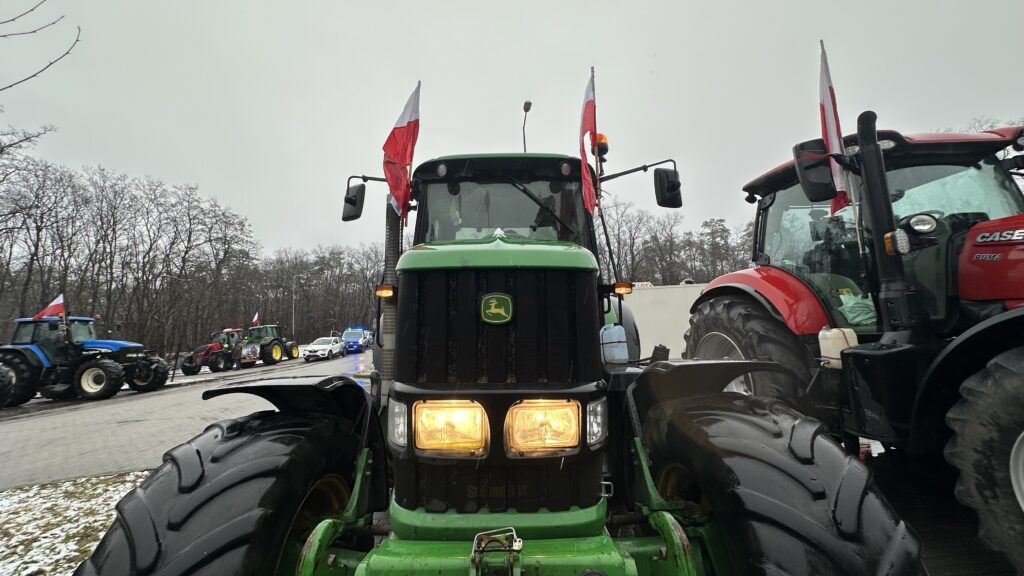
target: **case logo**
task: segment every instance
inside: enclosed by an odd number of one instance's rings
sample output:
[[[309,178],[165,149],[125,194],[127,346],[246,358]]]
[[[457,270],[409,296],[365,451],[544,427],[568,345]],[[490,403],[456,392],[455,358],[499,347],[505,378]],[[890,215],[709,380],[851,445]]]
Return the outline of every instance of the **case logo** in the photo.
[[[490,324],[503,324],[511,321],[513,312],[512,297],[502,293],[491,293],[483,296],[481,303],[481,318],[483,322]]]
[[[979,234],[976,238],[976,242],[981,243],[993,242],[1014,241],[1024,240],[1024,229],[1018,229],[1016,230],[1008,230],[1004,231]]]

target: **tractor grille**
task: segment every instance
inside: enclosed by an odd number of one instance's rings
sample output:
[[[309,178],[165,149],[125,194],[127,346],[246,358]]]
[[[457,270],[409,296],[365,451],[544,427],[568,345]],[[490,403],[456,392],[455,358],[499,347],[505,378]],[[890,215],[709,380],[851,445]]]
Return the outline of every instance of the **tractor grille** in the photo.
[[[457,269],[402,273],[400,278],[395,365],[396,380],[429,388],[453,389],[467,386],[487,388],[560,388],[583,382],[592,382],[601,379],[599,343],[600,316],[595,273],[583,271],[551,269]],[[503,324],[487,324],[481,320],[481,299],[491,293],[508,294],[512,302],[512,320]]]

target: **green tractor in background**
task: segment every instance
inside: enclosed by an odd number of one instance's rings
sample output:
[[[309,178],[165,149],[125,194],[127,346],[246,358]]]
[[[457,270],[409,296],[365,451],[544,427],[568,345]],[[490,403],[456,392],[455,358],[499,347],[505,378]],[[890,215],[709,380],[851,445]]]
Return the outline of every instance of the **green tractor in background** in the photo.
[[[299,357],[299,349],[298,344],[281,336],[279,325],[257,325],[249,328],[244,341],[242,350],[241,363],[243,367],[253,366],[257,361],[261,361],[266,365],[273,365],[286,360],[294,359]]]
[[[878,492],[867,469],[828,437],[820,423],[771,400],[720,392],[728,382],[756,370],[790,374],[786,366],[760,361],[641,362],[629,350],[637,333],[621,300],[632,284],[599,278],[597,233],[582,198],[581,169],[594,170],[577,158],[543,153],[448,156],[423,163],[413,173],[414,247],[401,255],[399,218],[387,204],[384,284],[380,285],[382,361],[368,391],[347,377],[273,379],[228,385],[204,392],[204,398],[235,393],[258,394],[279,408],[214,424],[194,439],[167,452],[162,466],[117,505],[117,519],[77,575],[149,574],[626,576],[641,575],[923,574],[918,539]],[[659,205],[681,206],[678,173],[662,167],[654,173]],[[358,184],[347,192],[344,220],[360,217],[366,185]]]

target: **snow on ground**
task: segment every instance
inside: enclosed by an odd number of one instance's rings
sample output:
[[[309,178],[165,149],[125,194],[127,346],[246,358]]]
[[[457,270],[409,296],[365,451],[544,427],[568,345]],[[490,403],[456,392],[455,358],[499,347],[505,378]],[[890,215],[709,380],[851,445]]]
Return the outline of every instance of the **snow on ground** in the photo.
[[[116,502],[147,477],[150,472],[142,471],[79,479],[13,489],[0,492],[0,576],[68,576],[92,551],[113,520]]]

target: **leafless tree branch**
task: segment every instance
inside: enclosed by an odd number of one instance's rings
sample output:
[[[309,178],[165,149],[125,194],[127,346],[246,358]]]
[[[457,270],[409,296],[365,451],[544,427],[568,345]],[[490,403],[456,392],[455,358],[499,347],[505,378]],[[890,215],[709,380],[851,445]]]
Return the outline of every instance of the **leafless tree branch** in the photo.
[[[80,39],[81,31],[80,27],[77,27],[77,32],[74,40],[64,53],[33,74],[11,84],[1,87],[0,88],[0,92],[4,91],[27,81],[38,76],[71,53],[72,49],[79,43]]]
[[[48,0],[41,0],[38,3],[28,10],[10,19],[4,21],[0,21],[0,25],[2,25],[14,22],[37,9],[40,6]]]
[[[0,34],[0,38],[8,38],[33,34],[50,27],[54,25],[63,19],[65,15],[62,15],[55,20],[32,30],[19,32],[5,33]]]

